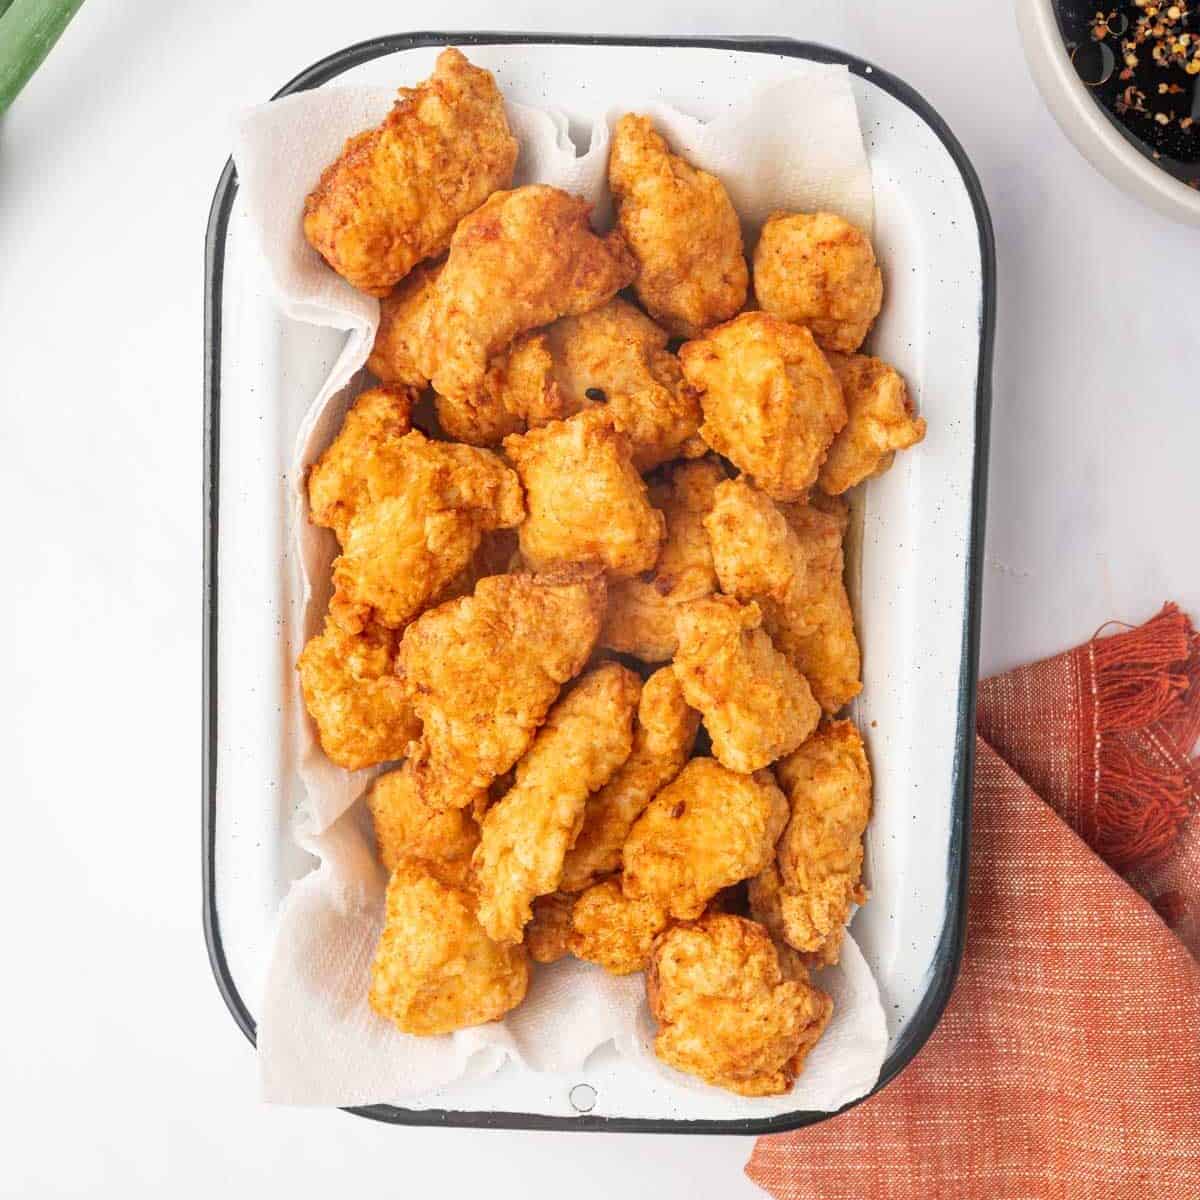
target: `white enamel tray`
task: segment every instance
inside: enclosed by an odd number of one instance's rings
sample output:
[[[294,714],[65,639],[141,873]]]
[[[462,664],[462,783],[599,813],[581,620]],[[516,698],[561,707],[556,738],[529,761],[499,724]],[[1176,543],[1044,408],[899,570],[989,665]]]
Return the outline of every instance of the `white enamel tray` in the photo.
[[[292,80],[280,95],[330,82],[387,83],[424,78],[443,44],[470,46],[472,60],[492,70],[512,100],[596,113],[621,104],[630,80],[703,119],[712,116],[756,82],[786,77],[796,58],[849,64],[874,180],[877,247],[888,295],[869,348],[903,370],[930,429],[924,445],[864,490],[858,560],[851,565],[864,661],[864,691],[853,712],[868,739],[876,777],[876,815],[867,838],[867,876],[874,898],[855,917],[852,930],[881,986],[891,1039],[879,1087],[907,1064],[934,1028],[952,989],[963,941],[994,295],[993,243],[986,206],[975,173],[945,124],[913,90],[884,71],[829,48],[784,40],[593,39],[551,36],[418,34],[375,39],[332,55]],[[329,371],[345,335],[281,318],[260,279],[230,165],[218,183],[207,235],[206,326],[206,523],[203,850],[205,927],[214,974],[237,1023],[251,1040],[275,912],[291,881],[313,865],[292,843],[288,825],[303,796],[288,755],[290,723],[304,718],[290,701],[295,648],[285,638],[286,462],[299,418]],[[791,1128],[832,1115],[799,1111],[763,1120],[730,1119],[717,1090],[661,1092],[651,1077],[602,1048],[577,1077],[540,1076],[511,1064],[489,1079],[454,1085],[404,1109],[380,1104],[353,1111],[393,1123],[535,1128],[762,1133]],[[872,844],[895,838],[890,859],[902,866],[886,875],[873,863]],[[900,951],[884,955],[885,930],[901,929]]]

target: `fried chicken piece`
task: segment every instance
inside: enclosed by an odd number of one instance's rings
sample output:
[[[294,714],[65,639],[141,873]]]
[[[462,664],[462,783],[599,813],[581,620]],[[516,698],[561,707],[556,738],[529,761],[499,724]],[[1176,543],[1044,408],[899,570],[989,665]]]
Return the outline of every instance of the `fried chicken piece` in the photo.
[[[530,957],[535,963],[547,964],[560,960],[570,954],[568,943],[572,927],[572,916],[576,897],[559,892],[537,897],[532,904],[532,917],[524,931],[524,945]]]
[[[650,505],[645,483],[632,465],[628,440],[613,428],[611,414],[599,406],[504,441],[504,451],[518,473],[525,490],[528,517],[518,530],[521,555],[536,570],[567,563],[597,563],[615,575],[629,576],[654,567],[665,532],[664,515]]]
[[[714,596],[681,606],[677,618],[679,645],[673,667],[687,703],[700,711],[712,742],[713,753],[723,766],[746,775],[760,769],[799,746],[816,729],[821,711],[804,676],[774,646],[768,634],[760,628],[762,617],[758,604],[743,606],[729,596]]]
[[[827,722],[803,746],[776,767],[778,778],[790,801],[791,817],[778,844],[775,862],[749,885],[752,911],[776,935],[800,952],[807,963],[825,965],[837,963],[851,903],[864,904],[868,895],[861,883],[863,836],[870,816],[872,787],[871,772],[861,735],[850,720]]]
[[[342,555],[333,563],[334,596],[330,607],[335,619],[352,629],[371,613],[389,627],[400,628],[430,604],[443,596],[478,551],[484,530],[517,526],[526,515],[519,481],[498,456],[486,450],[428,439],[417,429],[402,437],[379,445],[366,461],[364,471],[368,502],[360,506],[347,526]]]
[[[778,647],[806,678],[825,713],[834,714],[861,691],[861,656],[854,628],[854,620],[844,581],[843,540],[850,515],[845,501],[814,493],[809,504],[784,505],[780,508],[804,550],[808,565],[804,591],[786,606],[764,603],[764,624]]]
[[[768,933],[756,923],[727,914],[708,914],[695,924],[675,926],[659,938],[653,951],[647,982],[648,1001],[659,1028],[654,1044],[656,1055],[667,1064],[715,1085],[749,1097],[787,1093],[832,1016],[832,1000],[802,978],[788,978]]]
[[[384,297],[416,264],[445,250],[459,221],[483,203],[495,190],[510,186],[519,147],[508,126],[502,97],[490,72],[471,65],[460,51],[451,47],[439,54],[432,77],[415,88],[399,88],[397,101],[382,125],[347,140],[340,157],[326,169],[305,204],[304,231],[308,241],[340,275],[361,291]]]
[[[314,720],[323,751],[332,762],[350,771],[403,757],[410,742],[420,735],[421,725],[394,670],[396,634],[375,622],[368,622],[357,632],[349,632],[327,617],[323,631],[309,640],[297,662],[306,708]]]
[[[786,321],[807,326],[823,349],[848,353],[858,350],[881,308],[883,292],[882,279],[869,238],[863,231],[836,214],[820,212],[811,214],[776,212],[765,223],[753,256],[755,295],[762,309]]]
[[[686,704],[673,670],[668,666],[657,671],[644,682],[639,702],[631,753],[610,781],[588,798],[582,829],[564,861],[560,889],[565,892],[578,892],[621,867],[622,849],[632,827],[654,796],[676,776],[691,753],[699,723],[699,714]]]
[[[686,379],[700,390],[704,421],[700,433],[709,446],[730,460],[774,500],[800,500],[815,480],[835,436],[847,422],[846,408],[838,379],[808,330],[758,311],[745,313],[681,348],[680,357]]]
[[[488,810],[472,863],[479,890],[478,918],[491,937],[499,942],[518,942],[532,914],[532,900],[557,890],[565,856],[580,831],[589,793],[603,787],[629,755],[632,744],[632,726],[641,686],[637,675],[616,663],[604,663],[587,674],[554,706],[524,757],[517,763],[515,783],[507,795]]]
[[[371,969],[370,1006],[377,1014],[393,1022],[401,1031],[420,1036],[441,1035],[498,1019],[522,1002],[527,989],[529,970],[524,947],[499,945],[488,938],[475,916],[475,899],[459,872],[415,859],[406,859],[393,871],[387,890],[385,924]]]
[[[417,265],[380,303],[380,320],[372,350],[366,364],[369,371],[384,383],[402,384],[420,390],[427,386],[428,380],[417,365],[427,314],[442,267],[441,262]]]
[[[439,794],[468,796],[511,768],[524,753],[563,684],[580,672],[595,644],[604,607],[605,587],[602,575],[576,570],[553,576],[499,575],[481,579],[472,595],[443,604],[421,616],[405,630],[398,653],[398,668],[425,731],[412,766],[424,788],[438,787]]]
[[[847,424],[834,439],[818,477],[818,485],[826,494],[839,495],[867,478],[883,474],[892,466],[896,451],[910,448],[923,440],[926,430],[926,420],[914,416],[914,409],[904,380],[896,370],[879,359],[863,355],[844,355],[831,353],[827,356],[841,383],[848,413]]]
[[[399,439],[411,430],[411,412],[417,396],[408,388],[403,386],[384,386],[366,390],[356,398],[346,415],[338,435],[310,469],[307,483],[312,524],[333,529],[340,544],[344,544],[349,522],[369,500],[366,478],[366,462],[377,447],[388,441]]]
[[[458,406],[455,435],[463,438],[480,403],[493,403],[482,388],[490,359],[519,334],[564,316],[580,314],[602,305],[632,280],[635,268],[627,247],[618,232],[599,238],[589,226],[590,205],[582,199],[545,185],[531,185],[495,194],[460,222],[451,240],[449,256],[435,286],[420,340],[418,365],[440,395],[438,414],[445,425],[447,410]]]
[[[609,183],[617,208],[618,224],[639,264],[634,287],[645,309],[677,337],[696,337],[708,327],[735,315],[746,301],[749,275],[744,255],[739,220],[725,188],[717,178],[695,168],[673,153],[645,116],[626,114],[615,124],[609,166]]]
[[[578,958],[599,965],[611,974],[625,975],[646,969],[655,938],[669,925],[671,919],[658,904],[649,899],[631,899],[625,896],[617,879],[608,879],[587,889],[575,899],[571,932],[568,938],[568,950]]]
[[[768,769],[749,775],[734,773],[710,758],[693,758],[672,782],[658,793],[634,825],[623,849],[623,892],[632,899],[652,899],[679,920],[698,918],[711,898],[725,888],[760,873],[772,859],[776,842],[788,819],[788,804]]]
[[[441,863],[451,863],[469,858],[479,841],[479,829],[466,806],[455,804],[449,798],[438,804],[432,804],[424,797],[411,765],[407,762],[398,769],[387,773],[375,780],[367,795],[367,804],[372,816],[380,861],[391,872],[407,859],[416,858]]]
[[[725,477],[719,462],[712,457],[674,467],[665,481],[650,486],[650,500],[665,515],[666,535],[653,573],[649,577],[616,581],[610,589],[609,606],[600,640],[605,647],[633,655],[647,662],[667,662],[674,654],[678,644],[675,629],[676,610],[680,604],[712,594],[718,587],[709,542],[702,522],[712,504],[715,488]]]

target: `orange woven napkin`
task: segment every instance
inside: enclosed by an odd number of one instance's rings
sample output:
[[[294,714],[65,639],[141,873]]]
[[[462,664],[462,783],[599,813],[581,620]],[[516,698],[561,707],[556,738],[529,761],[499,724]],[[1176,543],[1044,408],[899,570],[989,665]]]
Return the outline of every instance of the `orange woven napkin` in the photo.
[[[1107,1200],[1200,1197],[1200,818],[1200,764],[1188,756],[1200,732],[1200,639],[1183,613],[1171,604],[1148,623],[980,684],[967,947],[957,986],[940,1024],[913,1063],[879,1095],[823,1124],[757,1141],[746,1173],[779,1200],[1049,1200],[1103,1197]]]

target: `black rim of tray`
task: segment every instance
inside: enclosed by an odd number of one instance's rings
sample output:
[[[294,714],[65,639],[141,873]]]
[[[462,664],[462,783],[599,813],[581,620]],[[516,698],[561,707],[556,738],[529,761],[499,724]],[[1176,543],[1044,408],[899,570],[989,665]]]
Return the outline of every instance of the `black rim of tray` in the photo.
[[[382,56],[418,47],[533,44],[702,48],[771,54],[842,65],[912,109],[935,133],[956,164],[972,203],[978,228],[982,279],[971,522],[962,664],[959,680],[946,916],[924,996],[885,1061],[873,1091],[839,1111],[844,1111],[879,1091],[909,1063],[934,1030],[953,990],[964,946],[967,898],[967,866],[974,756],[974,731],[995,309],[995,247],[990,217],[980,182],[965,152],[937,112],[908,84],[860,58],[826,46],[784,38],[582,36],[545,34],[419,32],[376,37],[330,54],[295,76],[272,99],[320,86],[352,68]],[[216,753],[217,747],[217,582],[222,294],[226,235],[238,183],[231,159],[220,176],[209,215],[205,252],[204,361],[204,505],[202,859],[203,923],[209,957],[219,990],[236,1023],[252,1044],[256,1042],[256,1024],[232,977],[222,944],[215,886]],[[345,1112],[399,1125],[582,1131],[761,1135],[782,1132],[827,1119],[837,1113],[801,1111],[760,1119],[698,1120],[591,1116],[555,1116],[520,1112],[408,1109],[385,1104],[347,1108]]]

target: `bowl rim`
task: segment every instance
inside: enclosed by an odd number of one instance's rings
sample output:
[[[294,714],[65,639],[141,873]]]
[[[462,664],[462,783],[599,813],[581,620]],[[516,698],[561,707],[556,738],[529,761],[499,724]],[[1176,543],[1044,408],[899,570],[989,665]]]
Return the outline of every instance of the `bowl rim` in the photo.
[[[879,87],[914,111],[941,141],[960,173],[977,222],[981,265],[981,292],[970,529],[968,535],[962,660],[955,704],[958,718],[952,784],[953,805],[948,861],[946,914],[925,993],[885,1061],[875,1086],[865,1095],[832,1112],[795,1111],[771,1117],[724,1120],[551,1115],[534,1113],[404,1108],[384,1103],[344,1108],[353,1115],[395,1125],[617,1132],[759,1135],[784,1132],[828,1119],[874,1096],[908,1064],[932,1034],[952,994],[964,948],[967,908],[968,855],[975,748],[975,700],[978,664],[996,294],[995,247],[990,215],[980,181],[967,155],[940,115],[912,86],[864,59],[824,45],[779,37],[608,36],[517,32],[416,32],[375,37],[338,50],[304,69],[275,93],[272,99],[314,88],[365,62],[400,51],[430,46],[556,45],[717,49],[788,56],[820,63],[844,65],[855,75]],[[217,593],[222,305],[225,243],[238,185],[233,161],[229,158],[219,178],[206,227],[204,321],[204,515],[202,774],[202,861],[203,925],[207,951],[217,987],[237,1026],[256,1045],[256,1023],[231,974],[222,941],[215,886],[217,715]]]

